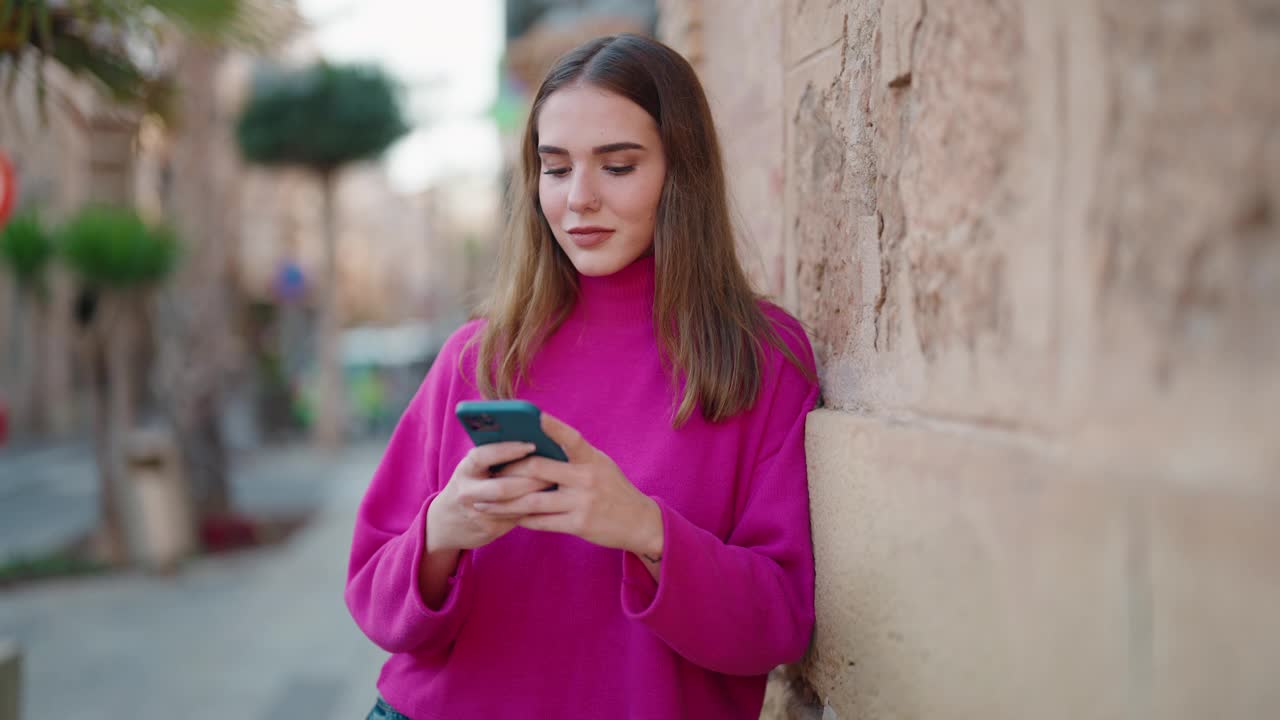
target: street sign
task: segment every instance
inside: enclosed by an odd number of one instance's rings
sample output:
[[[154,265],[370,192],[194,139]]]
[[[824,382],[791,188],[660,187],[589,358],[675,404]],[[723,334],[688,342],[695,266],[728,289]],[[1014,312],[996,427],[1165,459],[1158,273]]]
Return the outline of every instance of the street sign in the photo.
[[[0,150],[0,227],[3,227],[11,215],[17,194],[17,181],[13,166],[6,155]]]
[[[307,280],[301,267],[293,261],[286,261],[278,270],[275,278],[274,289],[278,301],[288,302],[301,298],[307,290]]]

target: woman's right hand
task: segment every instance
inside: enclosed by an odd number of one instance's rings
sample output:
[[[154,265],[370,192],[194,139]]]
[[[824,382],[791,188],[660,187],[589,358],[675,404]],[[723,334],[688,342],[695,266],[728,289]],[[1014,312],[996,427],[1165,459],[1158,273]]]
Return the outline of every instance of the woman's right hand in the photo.
[[[488,468],[522,459],[534,451],[535,446],[529,443],[503,442],[473,447],[459,463],[446,486],[429,506],[426,527],[426,550],[428,554],[453,553],[486,545],[516,527],[520,518],[504,518],[474,510],[476,502],[499,502],[513,500],[548,487],[549,483],[528,477],[512,476],[492,476]]]

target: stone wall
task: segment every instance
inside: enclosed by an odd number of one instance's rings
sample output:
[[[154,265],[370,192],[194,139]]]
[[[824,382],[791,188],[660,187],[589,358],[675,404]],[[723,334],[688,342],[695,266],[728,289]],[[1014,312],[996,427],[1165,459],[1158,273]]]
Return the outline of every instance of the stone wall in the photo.
[[[665,40],[693,49],[720,126],[748,264],[759,282],[809,325],[821,366],[825,406],[810,417],[808,437],[818,569],[818,630],[802,674],[814,695],[790,699],[791,715],[848,718],[1280,718],[1280,561],[1280,337],[1280,121],[1280,85],[1266,76],[1280,65],[1280,0],[1076,0],[667,0]]]

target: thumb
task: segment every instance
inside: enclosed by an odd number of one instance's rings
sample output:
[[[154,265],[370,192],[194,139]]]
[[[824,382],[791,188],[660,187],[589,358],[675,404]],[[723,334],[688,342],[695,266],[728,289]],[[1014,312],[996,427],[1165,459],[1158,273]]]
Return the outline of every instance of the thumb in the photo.
[[[541,415],[541,426],[544,432],[564,450],[570,462],[579,462],[586,461],[594,448],[584,439],[578,431],[557,418],[543,411]]]

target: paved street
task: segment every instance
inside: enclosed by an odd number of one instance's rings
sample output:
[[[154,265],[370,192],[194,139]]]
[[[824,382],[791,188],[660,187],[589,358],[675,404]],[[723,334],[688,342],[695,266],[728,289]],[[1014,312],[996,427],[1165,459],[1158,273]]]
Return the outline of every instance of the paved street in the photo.
[[[380,445],[363,445],[334,459],[304,448],[256,455],[237,470],[238,505],[252,509],[293,508],[311,502],[321,507],[314,521],[283,545],[259,551],[202,559],[189,563],[177,577],[161,578],[132,574],[43,583],[0,594],[0,637],[16,637],[25,650],[25,720],[146,720],[304,717],[318,720],[363,717],[375,697],[374,680],[384,655],[361,635],[347,615],[341,595],[346,555],[356,505],[380,453]],[[58,510],[60,498],[74,506],[86,495],[93,506],[92,474],[84,491],[77,469],[91,460],[71,452],[46,458],[52,471],[41,480],[5,477],[0,483],[2,547],[17,547],[9,521],[31,511],[11,506],[15,497],[54,512],[58,527],[74,531],[78,511]]]

